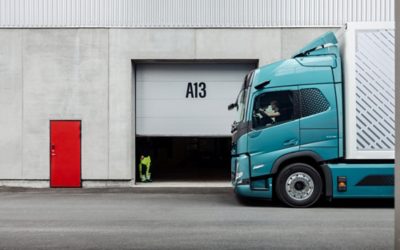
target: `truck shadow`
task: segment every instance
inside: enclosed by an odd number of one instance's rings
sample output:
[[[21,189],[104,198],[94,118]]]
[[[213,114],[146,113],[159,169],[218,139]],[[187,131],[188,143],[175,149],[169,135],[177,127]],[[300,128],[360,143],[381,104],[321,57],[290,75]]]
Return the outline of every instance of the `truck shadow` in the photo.
[[[394,208],[394,199],[338,199],[330,202],[326,201],[320,203],[319,207],[325,207],[346,208]]]
[[[394,208],[394,199],[335,199],[337,200],[330,201],[322,200],[311,208],[357,208],[364,209],[369,208],[367,209],[376,208]],[[243,199],[236,196],[236,200],[239,205],[253,207],[283,207],[287,208],[289,206],[286,206],[280,202],[276,200],[249,199]]]

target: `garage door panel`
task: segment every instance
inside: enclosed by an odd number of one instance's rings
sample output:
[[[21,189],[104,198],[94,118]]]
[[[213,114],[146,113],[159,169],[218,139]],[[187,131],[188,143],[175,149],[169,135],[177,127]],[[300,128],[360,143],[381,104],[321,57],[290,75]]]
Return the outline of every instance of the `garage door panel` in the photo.
[[[222,119],[203,119],[201,118],[181,119],[174,117],[166,118],[162,118],[152,117],[145,120],[138,121],[137,125],[137,135],[142,136],[223,136],[230,135],[230,126],[231,122],[227,122]],[[179,133],[177,133],[177,129],[179,129]],[[193,128],[197,128],[194,131]],[[162,127],[162,130],[159,128]]]
[[[138,102],[137,107],[137,112],[136,114],[137,118],[146,117],[185,117],[189,118],[194,117],[226,117],[234,119],[237,112],[227,112],[227,107],[232,101],[232,99],[216,99],[207,101],[205,100],[193,100],[189,101],[185,100],[170,100],[167,102],[164,100],[155,99],[153,100],[145,100]]]
[[[186,96],[187,91],[189,82],[137,82],[137,92],[136,94],[137,100],[142,99],[182,99],[183,97],[187,99]],[[241,81],[231,82],[206,82],[207,99],[220,98],[232,98],[232,89],[236,90],[240,88],[243,82],[242,78]],[[190,82],[193,84],[194,82]]]
[[[236,111],[228,111],[227,106],[235,100],[240,89],[245,75],[256,66],[252,64],[224,63],[182,63],[152,64],[137,64],[136,71],[136,134],[143,136],[230,136],[230,126],[238,115]],[[200,86],[200,82],[205,83]]]
[[[243,72],[247,72],[254,68],[254,65],[250,64],[231,64],[209,63],[181,63],[161,64],[155,63],[157,64],[138,64],[136,68],[137,72],[136,79],[137,82],[163,82],[186,81],[234,81],[243,77]]]

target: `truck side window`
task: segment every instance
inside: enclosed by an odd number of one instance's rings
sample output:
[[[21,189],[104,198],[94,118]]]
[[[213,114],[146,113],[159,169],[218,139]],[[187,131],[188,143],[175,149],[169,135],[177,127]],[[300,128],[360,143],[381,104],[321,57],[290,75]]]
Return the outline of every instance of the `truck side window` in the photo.
[[[274,92],[269,92],[258,95],[255,99],[253,108],[252,119],[253,128],[257,129],[271,126],[283,123],[299,118],[298,104],[298,91],[276,91]]]
[[[302,117],[310,116],[319,113],[323,112],[329,109],[330,105],[328,101],[318,88],[309,88],[307,89],[302,89],[300,90],[301,102],[301,113]]]

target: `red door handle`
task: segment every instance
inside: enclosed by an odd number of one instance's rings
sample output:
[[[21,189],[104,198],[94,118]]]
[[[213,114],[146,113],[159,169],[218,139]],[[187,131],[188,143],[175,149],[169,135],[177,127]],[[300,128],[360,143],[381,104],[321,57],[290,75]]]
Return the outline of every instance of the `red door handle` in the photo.
[[[53,143],[51,146],[51,156],[56,156],[55,150],[55,146]]]

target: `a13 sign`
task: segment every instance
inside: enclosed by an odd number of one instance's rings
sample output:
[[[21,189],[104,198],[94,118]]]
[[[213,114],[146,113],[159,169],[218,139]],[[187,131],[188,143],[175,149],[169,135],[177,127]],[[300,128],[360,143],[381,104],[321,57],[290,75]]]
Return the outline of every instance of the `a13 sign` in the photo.
[[[186,94],[186,98],[205,98],[207,94],[206,89],[206,83],[202,82],[188,82],[187,87]]]

